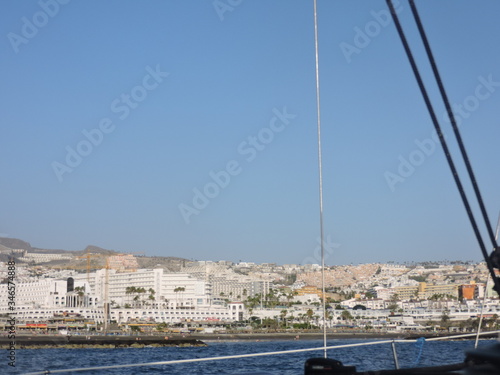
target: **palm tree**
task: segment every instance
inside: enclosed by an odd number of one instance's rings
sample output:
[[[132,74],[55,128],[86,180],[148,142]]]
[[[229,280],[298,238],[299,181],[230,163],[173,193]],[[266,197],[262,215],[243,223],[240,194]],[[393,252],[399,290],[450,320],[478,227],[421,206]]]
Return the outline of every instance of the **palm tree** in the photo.
[[[77,293],[78,297],[77,302],[78,306],[82,306],[83,302],[83,298],[82,298],[85,294],[85,287],[75,287],[74,290]]]
[[[125,293],[131,297],[131,295],[136,293],[137,288],[133,286],[128,286],[130,287],[126,287]]]
[[[174,289],[174,293],[176,293],[176,297],[178,294],[179,293],[181,293],[181,305],[182,303],[182,292],[186,291],[185,290],[185,287],[177,287]],[[176,298],[177,301],[177,297]]]
[[[137,298],[138,299],[134,298],[135,301],[139,301],[141,306],[143,306],[145,301],[143,300],[142,299],[141,295],[146,293],[146,289],[143,287],[138,287],[140,288],[136,288]]]
[[[126,294],[130,294],[135,293],[137,288],[133,286],[128,286],[130,287],[126,287]]]
[[[128,286],[130,287],[126,287],[125,293],[131,296],[131,295],[135,294],[135,296],[133,299],[134,302],[135,300],[136,308],[138,303],[144,304],[144,301],[141,300],[141,294],[142,294],[146,293],[146,289],[142,287]]]
[[[332,325],[332,321],[334,317],[332,313],[327,313],[326,317],[327,321],[328,319],[330,323],[330,328]]]
[[[442,328],[449,328],[450,324],[450,318],[448,314],[449,311],[448,310],[444,310],[440,320]]]
[[[314,315],[313,318],[315,322],[315,325],[318,326],[319,326],[319,320],[320,316],[318,315]]]
[[[155,290],[153,288],[149,288],[148,291],[151,294],[148,297],[149,300],[153,302],[156,300],[155,295]]]
[[[314,314],[313,310],[312,309],[308,309],[306,312],[307,320],[308,326],[309,324],[309,330],[311,327],[311,322],[310,324],[311,319]]]
[[[260,298],[260,294],[256,294],[255,296],[251,297],[249,296],[246,301],[247,306],[250,308],[254,308],[259,305],[261,301]]]
[[[293,324],[295,320],[295,316],[293,315],[293,311],[292,314],[289,316],[288,321],[289,322],[290,322],[293,327]]]
[[[387,306],[387,307],[393,314],[399,307],[399,305],[397,303],[393,303]]]
[[[349,311],[347,310],[343,310],[341,314],[341,318],[344,320],[349,321],[353,319],[353,317]]]
[[[299,313],[297,317],[299,323],[304,323],[304,318],[305,314],[301,313]]]
[[[283,319],[285,327],[286,330],[287,326],[286,316],[288,312],[285,308],[284,310],[281,310],[280,315],[282,321]]]
[[[498,324],[498,314],[493,314],[493,315],[489,321],[488,322],[488,323],[491,329],[492,328],[496,329]]]

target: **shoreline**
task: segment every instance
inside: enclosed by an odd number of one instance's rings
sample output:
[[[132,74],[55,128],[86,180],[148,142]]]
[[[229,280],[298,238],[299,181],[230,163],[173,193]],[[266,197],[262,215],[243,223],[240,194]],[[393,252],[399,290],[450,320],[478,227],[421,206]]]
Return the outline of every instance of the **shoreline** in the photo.
[[[16,349],[35,349],[58,348],[74,349],[89,348],[133,348],[156,347],[195,347],[206,346],[211,343],[226,342],[239,342],[252,341],[256,342],[271,341],[290,341],[323,340],[323,334],[319,332],[261,332],[257,333],[224,333],[212,334],[171,335],[167,334],[150,336],[146,335],[110,335],[106,336],[100,335],[18,335],[13,341],[5,336],[0,337],[0,349],[12,348],[12,341]],[[445,334],[413,333],[400,333],[392,332],[388,333],[372,332],[328,332],[326,340],[365,340],[370,339],[374,340],[411,339],[450,336]],[[481,336],[483,339],[498,337],[494,334]],[[460,338],[466,340],[472,338]]]
[[[5,349],[12,349],[13,342],[15,349],[37,349],[60,348],[72,349],[93,348],[133,348],[156,347],[166,347],[170,346],[181,347],[192,347],[207,346],[205,342],[191,337],[145,336],[104,336],[82,335],[19,335],[13,340],[6,337],[0,337],[0,348]]]
[[[266,341],[312,340],[323,340],[323,332],[272,332],[232,333],[191,334],[189,337],[208,342],[218,341],[222,342],[227,341],[245,341],[249,340]],[[370,332],[366,331],[338,332],[329,331],[327,334],[327,340],[373,339],[374,340],[389,340],[393,339],[410,340],[420,338],[427,338],[448,337],[462,334],[460,333],[438,332]],[[497,334],[493,333],[489,334],[483,332],[482,338],[496,338]],[[468,337],[456,338],[462,340],[476,339],[474,335]]]
[[[192,334],[190,337],[199,339],[207,342],[242,341],[247,341],[251,340],[260,341],[285,341],[308,340],[323,340],[323,332],[291,332],[259,332],[257,333],[232,333],[210,334]],[[407,334],[393,333],[366,333],[362,332],[356,333],[345,333],[331,332],[327,334],[327,339],[331,340],[338,339],[388,339],[397,338],[402,339],[407,337]]]

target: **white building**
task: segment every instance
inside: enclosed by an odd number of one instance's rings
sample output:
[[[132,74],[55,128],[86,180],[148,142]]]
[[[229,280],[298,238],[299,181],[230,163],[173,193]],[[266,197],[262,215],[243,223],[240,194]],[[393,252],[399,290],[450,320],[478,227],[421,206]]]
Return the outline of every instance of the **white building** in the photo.
[[[75,283],[75,286],[79,286],[87,291],[84,296],[78,296],[78,293],[73,292],[67,293],[67,281],[48,278],[42,279],[34,279],[28,282],[15,282],[15,290],[14,299],[16,307],[36,308],[49,307],[54,308],[79,305],[84,306],[97,306],[98,300],[93,294],[89,293],[90,287],[86,282]],[[8,302],[13,300],[4,297],[0,299],[0,313],[8,313]],[[8,296],[8,284],[0,284],[0,296]],[[79,299],[77,304],[76,301],[76,297],[84,297]]]
[[[28,262],[33,262],[37,264],[42,263],[46,263],[55,260],[69,260],[73,258],[73,255],[69,254],[47,253],[35,253],[25,252],[23,257],[19,258],[21,261]]]

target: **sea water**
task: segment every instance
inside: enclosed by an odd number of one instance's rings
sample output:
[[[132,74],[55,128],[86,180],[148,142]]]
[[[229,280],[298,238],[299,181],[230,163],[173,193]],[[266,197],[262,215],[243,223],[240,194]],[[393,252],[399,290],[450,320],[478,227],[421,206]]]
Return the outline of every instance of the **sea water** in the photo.
[[[16,350],[16,368],[8,366],[8,359],[4,358],[4,364],[0,364],[2,374],[20,374],[36,371],[144,363],[183,359],[210,357],[321,347],[322,341],[267,341],[209,342],[207,347],[181,347],[100,349],[36,349]],[[200,374],[240,374],[262,372],[271,374],[294,375],[303,374],[304,363],[309,357],[323,357],[323,350],[310,352],[236,359],[191,363],[111,369],[104,369],[81,372],[71,372],[71,374],[133,375],[138,374],[177,374],[181,375]],[[464,351],[473,349],[474,340],[451,341],[425,342],[421,348],[413,342],[395,344],[400,368],[408,367],[438,365],[462,362],[464,358]],[[358,371],[389,369],[394,369],[394,360],[390,342],[385,344],[335,349],[328,350],[328,357],[342,361],[346,365],[355,365]],[[329,340],[328,345],[339,345],[363,342],[372,342],[376,340]],[[480,340],[479,346],[493,344],[495,340]]]

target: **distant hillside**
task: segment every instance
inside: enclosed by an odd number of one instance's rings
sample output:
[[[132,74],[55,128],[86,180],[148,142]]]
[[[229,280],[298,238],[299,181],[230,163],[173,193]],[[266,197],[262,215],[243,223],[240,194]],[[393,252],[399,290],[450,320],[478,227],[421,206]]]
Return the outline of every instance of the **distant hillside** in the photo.
[[[105,249],[94,245],[88,245],[85,249],[76,251],[56,249],[43,249],[32,247],[30,243],[19,239],[0,237],[0,250],[22,249],[32,253],[72,254],[75,258],[71,260],[58,260],[47,263],[43,263],[44,266],[52,268],[61,268],[82,270],[86,270],[87,262],[86,253],[93,254],[90,258],[90,270],[101,269],[106,266],[106,257],[123,253],[118,251]],[[190,260],[177,257],[164,257],[156,256],[152,257],[144,256],[138,256],[137,260],[140,268],[152,268],[159,267],[167,269],[174,272],[179,270]],[[0,261],[7,261],[8,255],[0,254]]]
[[[5,263],[12,259],[11,258],[8,254],[0,254],[0,262],[4,262]]]
[[[175,257],[159,257],[157,256],[153,257],[149,257],[145,256],[143,257],[138,257],[136,258],[138,262],[140,268],[158,268],[156,267],[164,268],[168,270],[173,272],[177,272],[181,270],[189,260],[187,259]]]
[[[72,252],[75,253],[79,253],[86,254],[87,252],[96,254],[111,255],[115,255],[120,253],[114,250],[110,250],[98,247],[99,246],[89,245],[82,251]]]
[[[3,237],[0,237],[0,245],[2,245],[10,249],[20,249],[32,251],[33,249],[29,243],[19,239]]]
[[[2,247],[6,247],[10,249],[20,249],[28,251],[34,253],[76,253],[73,251],[64,250],[58,249],[43,249],[32,247],[30,243],[19,239],[3,237],[0,237],[0,250],[2,250]]]
[[[11,248],[5,246],[0,244],[0,251],[11,250]]]
[[[40,248],[32,247],[30,243],[19,239],[3,237],[0,237],[0,251],[4,247],[8,249],[21,249],[26,250],[32,253],[41,253],[64,254],[81,255],[86,253],[88,251],[93,253],[105,254],[110,255],[119,253],[113,250],[109,250],[93,245],[88,245],[85,249],[76,251],[59,249],[44,249]]]

